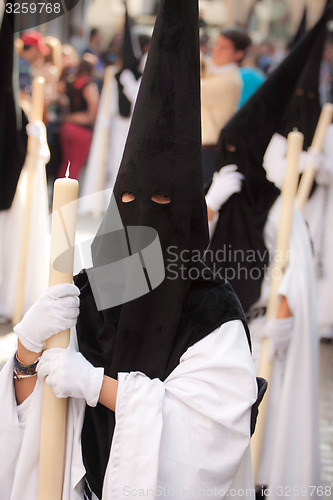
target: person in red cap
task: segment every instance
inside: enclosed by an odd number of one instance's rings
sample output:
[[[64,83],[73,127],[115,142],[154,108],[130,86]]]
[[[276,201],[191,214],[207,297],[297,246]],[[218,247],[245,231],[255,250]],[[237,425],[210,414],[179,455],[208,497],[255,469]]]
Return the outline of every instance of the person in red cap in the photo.
[[[23,43],[22,50],[20,54],[19,65],[19,78],[21,97],[26,98],[30,95],[31,91],[33,72],[32,65],[41,55],[45,56],[49,54],[49,49],[45,43],[42,34],[34,30],[25,32],[20,36]]]

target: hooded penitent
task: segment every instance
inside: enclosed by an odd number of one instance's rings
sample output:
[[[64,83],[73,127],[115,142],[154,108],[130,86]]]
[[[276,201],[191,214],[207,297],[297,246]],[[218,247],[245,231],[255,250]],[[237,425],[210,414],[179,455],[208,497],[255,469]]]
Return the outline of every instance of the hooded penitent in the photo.
[[[266,267],[269,261],[269,255],[264,243],[263,231],[268,213],[279,193],[275,185],[266,179],[266,173],[262,165],[265,152],[272,136],[278,129],[285,112],[289,106],[298,84],[299,79],[310,52],[325,29],[328,15],[327,10],[314,27],[297,45],[284,60],[222,130],[219,140],[217,158],[217,169],[229,164],[236,164],[244,179],[241,192],[233,195],[222,207],[217,225],[207,257],[207,265],[214,265],[215,270],[222,269],[226,278],[230,281],[240,299],[245,312],[258,300]]]
[[[26,156],[26,140],[25,126],[27,122],[20,109],[16,106],[13,87],[13,67],[14,45],[13,29],[10,23],[14,21],[9,18],[9,14],[5,13],[2,22],[0,36],[1,57],[0,92],[0,201],[0,210],[4,210],[9,209],[12,203],[20,173]]]
[[[121,53],[122,61],[122,70],[115,75],[118,85],[119,98],[118,101],[120,115],[127,118],[131,116],[132,108],[132,104],[128,99],[124,93],[122,84],[120,82],[120,78],[122,71],[126,69],[132,72],[137,81],[142,75],[139,70],[139,66],[141,54],[138,38],[133,32],[132,28],[134,23],[128,14],[126,1],[125,4],[125,20],[123,38],[122,55]]]
[[[321,64],[324,45],[326,39],[327,31],[326,24],[323,24],[321,32],[311,48],[306,62],[290,103],[280,126],[277,132],[286,137],[290,131],[296,128],[304,134],[304,149],[307,149],[311,144],[321,111],[319,89]]]
[[[141,371],[151,378],[158,377],[163,381],[177,365],[182,354],[192,345],[229,320],[243,317],[239,302],[230,286],[221,279],[214,280],[210,271],[199,261],[208,243],[207,215],[202,184],[198,7],[196,0],[161,0],[148,58],[123,157],[114,190],[114,195],[127,237],[133,227],[151,227],[158,233],[165,265],[165,280],[145,295],[116,307],[98,311],[85,271],[77,277],[76,282],[81,289],[81,310],[77,327],[80,351],[96,366],[104,366],[106,374],[116,378],[118,372]],[[82,436],[83,455],[89,483],[97,495],[101,496],[102,485],[114,429],[114,413],[99,405],[95,408],[87,407]],[[114,203],[111,202],[92,247],[92,257],[95,268],[106,266],[109,260],[115,260],[112,250],[113,234],[105,234],[112,223]],[[140,241],[136,241],[130,251],[140,253]],[[131,193],[132,201],[125,203],[124,193]],[[156,204],[156,195],[169,203]],[[143,258],[146,272],[149,276],[149,263]],[[110,276],[110,288],[117,285]]]

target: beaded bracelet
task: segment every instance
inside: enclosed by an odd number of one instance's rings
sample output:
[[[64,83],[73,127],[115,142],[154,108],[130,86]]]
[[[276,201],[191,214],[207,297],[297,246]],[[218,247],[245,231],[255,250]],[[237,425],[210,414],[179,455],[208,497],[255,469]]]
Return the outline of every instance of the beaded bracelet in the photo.
[[[32,364],[28,365],[23,365],[21,361],[19,360],[17,356],[17,351],[14,356],[14,380],[18,380],[32,377],[36,375],[36,368],[38,363],[40,359],[40,357],[38,357],[36,361]]]

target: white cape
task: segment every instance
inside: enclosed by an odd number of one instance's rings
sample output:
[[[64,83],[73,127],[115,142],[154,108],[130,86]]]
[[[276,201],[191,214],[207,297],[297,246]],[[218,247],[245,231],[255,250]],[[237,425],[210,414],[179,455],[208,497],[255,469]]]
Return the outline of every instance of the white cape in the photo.
[[[333,218],[333,170],[332,166],[333,156],[333,125],[330,125],[327,130],[323,151],[326,170],[330,170],[331,174],[331,179],[324,185],[320,183],[320,178],[316,178],[317,182],[317,186],[315,191],[306,204],[304,211],[305,218],[308,223],[314,250],[316,257],[316,262],[321,260],[323,272],[321,276],[317,274],[316,279],[317,294],[316,297],[318,329],[319,334],[326,331],[329,337],[333,335],[333,311],[330,300],[333,290],[333,262],[331,257],[333,254],[333,238],[331,228],[331,222]],[[280,189],[282,185],[285,173],[287,144],[287,139],[278,134],[274,134],[265,154],[264,163],[268,179],[275,183]],[[301,156],[301,167],[306,164],[306,153],[303,152]]]
[[[333,263],[332,259],[333,251],[333,238],[331,226],[333,218],[333,169],[332,165],[333,159],[333,124],[328,127],[323,150],[326,165],[330,168],[331,177],[329,182],[325,185],[317,184],[316,190],[308,201],[305,208],[305,217],[308,223],[312,239],[317,262],[321,261],[322,267],[322,275],[317,275],[317,312],[319,333],[327,332],[325,336],[333,337],[333,310],[331,300],[333,289]]]
[[[186,494],[190,498],[218,495],[221,499],[231,495],[236,497],[242,496],[239,490],[247,490],[247,498],[254,498],[254,489],[250,447],[250,419],[251,407],[256,399],[257,389],[252,360],[243,326],[240,321],[232,321],[225,324],[188,349],[181,358],[180,363],[163,383],[158,379],[151,380],[140,372],[120,373],[116,407],[116,424],[110,456],[105,476],[102,500],[118,500],[129,497],[146,495],[150,498],[169,498],[182,499]],[[41,393],[41,383],[37,382],[35,390],[30,398],[17,408],[12,380],[13,360],[9,360],[0,374],[0,399],[1,403],[0,426],[1,443],[0,462],[1,500],[35,500],[37,488]],[[63,500],[82,500],[82,480],[84,473],[79,440],[85,406],[83,400],[69,399],[67,431],[67,454]],[[26,416],[26,424],[21,423]]]
[[[270,400],[267,418],[268,426],[265,432],[263,448],[257,481],[258,484],[268,484],[271,489],[268,496],[274,500],[288,495],[287,487],[304,488],[302,498],[312,499],[317,497],[310,487],[320,485],[318,399],[318,343],[316,325],[314,264],[307,226],[299,210],[295,207],[294,211],[289,255],[290,259],[288,269],[279,292],[286,297],[294,318],[294,323],[292,337],[284,360],[275,360],[270,393]],[[279,216],[280,199],[278,199],[269,214],[265,229],[265,239],[267,247],[272,245],[274,250]],[[261,342],[261,329],[265,321],[265,317],[252,322],[250,328],[253,341],[254,358],[258,358]],[[268,275],[267,282],[263,283],[261,298],[259,302],[262,304],[266,302],[269,279]],[[293,497],[299,498],[298,494]]]

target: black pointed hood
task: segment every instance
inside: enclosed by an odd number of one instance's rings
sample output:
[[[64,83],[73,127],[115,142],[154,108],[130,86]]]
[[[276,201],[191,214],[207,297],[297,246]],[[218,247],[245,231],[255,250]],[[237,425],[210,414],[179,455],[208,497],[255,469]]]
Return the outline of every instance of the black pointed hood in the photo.
[[[141,75],[141,74],[138,68],[139,66],[141,56],[141,52],[137,36],[133,32],[134,22],[132,18],[128,14],[127,4],[125,1],[125,19],[123,39],[122,52],[122,69],[127,69],[131,70],[138,79]]]
[[[278,131],[282,135],[286,137],[290,131],[296,128],[304,134],[304,149],[307,149],[311,144],[321,111],[319,90],[322,55],[327,34],[327,23],[329,19],[330,12],[330,8],[326,8],[323,15],[321,25],[321,31],[310,51],[305,65],[297,85],[290,103]]]
[[[222,280],[214,279],[211,272],[199,261],[208,243],[207,215],[203,189],[201,151],[200,86],[198,0],[161,0],[144,73],[112,199],[92,247],[94,269],[87,272],[90,280],[87,284],[84,272],[75,281],[81,289],[81,310],[77,325],[79,347],[84,356],[97,366],[104,366],[106,374],[116,378],[119,372],[141,371],[149,377],[164,380],[178,364],[181,356],[189,347],[230,319],[243,319],[241,307],[230,286]],[[96,494],[101,497],[102,484],[114,430],[114,414],[99,404],[96,409],[87,408],[82,436],[83,455],[88,480]],[[105,285],[101,292],[104,297],[111,289],[117,290],[119,284],[112,273],[103,281],[110,261],[119,268],[125,259],[114,248],[129,247],[125,258],[139,263],[143,282],[151,288],[149,292],[118,306],[98,311],[93,294],[94,278],[97,273]],[[156,275],[150,271],[156,254],[149,259],[149,249],[143,245],[143,234],[146,229],[158,233],[165,277],[156,287]],[[122,223],[118,232],[112,233],[114,209],[117,202]],[[128,290],[138,286],[139,280],[134,277],[126,283]],[[164,198],[165,204],[156,204],[155,194]],[[124,193],[131,193],[132,201],[125,203]],[[145,449],[136,453],[146,453]]]
[[[201,118],[199,105],[200,99],[200,91],[197,25],[188,20],[195,18],[196,1],[184,2],[167,1],[162,3],[156,24],[143,79],[138,97],[114,191],[118,205],[121,206],[121,194],[126,191],[135,191],[138,198],[145,196],[149,200],[155,194],[163,194],[171,197],[172,201],[168,209],[177,223],[175,227],[182,239],[188,239],[185,247],[205,249],[208,243],[206,212],[205,202],[202,195],[201,144]]]
[[[120,77],[123,70],[130,70],[137,81],[142,75],[139,68],[141,53],[138,38],[133,32],[133,27],[134,23],[128,14],[127,5],[125,1],[125,18],[122,49],[121,55],[122,57],[122,67],[115,77],[118,83],[118,101],[119,113],[122,117],[127,118],[131,116],[134,105],[127,97],[124,92],[123,86],[120,82]]]
[[[297,31],[288,44],[288,49],[289,51],[293,49],[302,38],[306,32],[307,14],[307,9],[305,6],[304,10],[299,26],[297,30]]]
[[[1,26],[0,37],[1,57],[2,55],[0,81],[0,210],[5,210],[10,208],[15,194],[17,184],[22,167],[25,160],[27,140],[25,129],[27,122],[26,118],[16,104],[13,87],[13,74],[14,40],[13,31],[9,14],[4,13]]]
[[[284,115],[290,104],[304,67],[313,47],[321,37],[327,21],[327,11],[319,21],[302,39],[275,70],[226,125],[222,130],[219,140],[216,165],[218,169],[228,164],[237,164],[239,171],[245,174],[241,193],[233,195],[222,207],[218,224],[211,244],[212,256],[221,248],[230,251],[229,257],[238,250],[243,253],[244,262],[229,258],[222,262],[214,262],[217,266],[230,268],[228,276],[246,311],[260,297],[261,284],[268,259],[268,254],[264,244],[263,231],[268,213],[279,193],[275,185],[267,180],[265,171],[262,165],[264,155],[273,134],[278,131]],[[247,259],[245,254],[250,251],[255,251],[259,261]],[[238,272],[241,265],[242,273]]]

